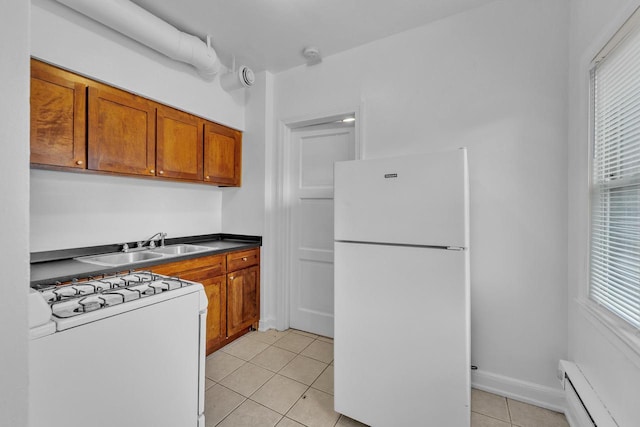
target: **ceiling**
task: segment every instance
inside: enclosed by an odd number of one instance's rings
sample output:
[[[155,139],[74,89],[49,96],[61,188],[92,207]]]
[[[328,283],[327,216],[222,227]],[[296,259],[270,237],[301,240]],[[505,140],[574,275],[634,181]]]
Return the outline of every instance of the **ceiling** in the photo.
[[[247,65],[255,71],[267,70],[276,73],[307,62],[302,55],[303,48],[310,46],[316,47],[324,57],[470,9],[495,0],[162,0],[131,0],[135,3],[183,31],[205,39],[207,34],[212,37],[212,44],[225,65],[231,66],[233,56],[237,65]]]

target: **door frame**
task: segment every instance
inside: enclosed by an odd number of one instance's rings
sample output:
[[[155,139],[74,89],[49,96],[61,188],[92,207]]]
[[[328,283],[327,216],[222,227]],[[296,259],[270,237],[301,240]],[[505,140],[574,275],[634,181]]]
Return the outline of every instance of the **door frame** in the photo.
[[[291,196],[290,187],[290,148],[293,130],[308,126],[332,122],[338,120],[347,115],[353,115],[356,119],[354,127],[355,159],[362,159],[364,150],[361,141],[361,132],[363,128],[363,108],[360,106],[342,108],[327,112],[310,114],[293,118],[278,120],[274,160],[275,182],[273,198],[274,202],[271,221],[269,221],[273,241],[271,246],[274,254],[278,254],[273,274],[275,297],[275,321],[273,327],[279,330],[289,329],[290,323],[290,299],[291,271],[291,235],[290,226],[291,214],[288,202]]]

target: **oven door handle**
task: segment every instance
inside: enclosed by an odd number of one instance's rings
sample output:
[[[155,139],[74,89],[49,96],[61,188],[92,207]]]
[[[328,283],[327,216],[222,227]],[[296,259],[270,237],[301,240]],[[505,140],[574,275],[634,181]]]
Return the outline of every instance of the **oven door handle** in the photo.
[[[206,304],[204,310],[201,310],[199,316],[199,360],[198,367],[199,365],[198,379],[199,377],[198,386],[198,427],[204,427],[205,384],[206,380],[205,376],[206,366],[206,325],[207,311]],[[207,300],[204,290],[201,294],[205,301]]]

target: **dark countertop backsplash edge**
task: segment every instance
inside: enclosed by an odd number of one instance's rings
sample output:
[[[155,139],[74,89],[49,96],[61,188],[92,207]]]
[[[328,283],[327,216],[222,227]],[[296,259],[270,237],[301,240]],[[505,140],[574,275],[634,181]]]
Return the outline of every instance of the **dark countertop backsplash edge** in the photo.
[[[113,244],[65,249],[36,252],[31,253],[30,263],[33,264],[37,263],[62,260],[84,256],[88,256],[121,251],[123,243],[117,244]],[[231,240],[250,243],[258,243],[260,246],[262,242],[262,237],[258,236],[218,233],[216,234],[211,234],[172,238],[165,238],[165,245],[189,243],[209,242],[223,240]],[[126,242],[131,248],[135,248],[137,242]]]
[[[148,268],[168,262],[167,260],[151,260],[143,265],[122,266],[118,268],[111,268],[94,265],[73,260],[77,257],[120,251],[123,244],[117,245],[108,245],[38,252],[31,254],[31,287],[35,289],[52,286],[57,282],[65,282],[77,278],[84,278],[104,274],[112,274],[132,268]],[[254,236],[221,233],[217,234],[202,235],[165,239],[165,245],[180,244],[205,244],[225,241],[227,248],[218,248],[205,252],[186,254],[172,257],[170,262],[258,247],[262,246],[262,236]],[[129,244],[135,246],[135,242]]]

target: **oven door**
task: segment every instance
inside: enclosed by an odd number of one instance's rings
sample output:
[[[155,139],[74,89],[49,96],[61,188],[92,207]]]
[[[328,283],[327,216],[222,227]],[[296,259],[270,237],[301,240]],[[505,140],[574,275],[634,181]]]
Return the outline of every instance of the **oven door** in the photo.
[[[149,297],[146,306],[39,338],[31,340],[29,357],[30,379],[29,415],[31,427],[127,427],[152,426],[157,427],[198,426],[201,422],[203,354],[201,320],[201,290],[156,303]]]

